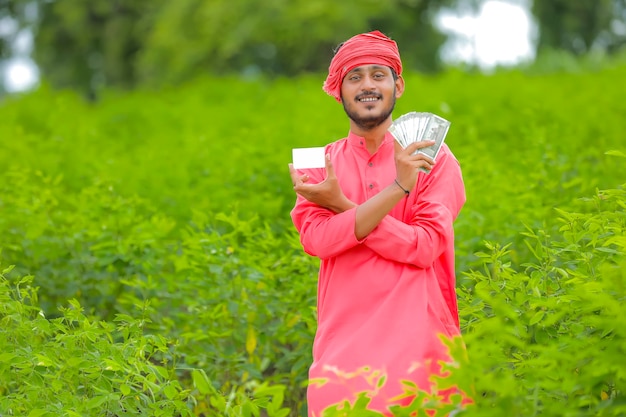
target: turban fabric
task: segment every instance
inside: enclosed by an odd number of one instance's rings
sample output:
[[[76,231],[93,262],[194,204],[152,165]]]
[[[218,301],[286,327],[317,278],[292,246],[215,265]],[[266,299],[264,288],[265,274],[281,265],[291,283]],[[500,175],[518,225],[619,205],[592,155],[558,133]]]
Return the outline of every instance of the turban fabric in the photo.
[[[379,31],[374,31],[368,33],[360,34],[353,37],[343,43],[331,61],[329,68],[329,73],[323,85],[323,90],[338,101],[341,101],[341,87],[343,79],[348,72],[361,65],[372,64],[382,65],[390,67],[400,76],[402,72],[402,64],[398,48],[396,42],[389,38]]]

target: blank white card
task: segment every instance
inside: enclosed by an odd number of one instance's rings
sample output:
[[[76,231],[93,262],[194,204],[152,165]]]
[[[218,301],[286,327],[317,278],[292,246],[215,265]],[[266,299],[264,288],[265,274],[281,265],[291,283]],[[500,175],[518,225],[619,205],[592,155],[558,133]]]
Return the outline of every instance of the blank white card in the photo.
[[[323,168],[325,167],[325,156],[324,147],[313,147],[309,148],[296,148],[292,149],[292,157],[293,167],[296,169]]]

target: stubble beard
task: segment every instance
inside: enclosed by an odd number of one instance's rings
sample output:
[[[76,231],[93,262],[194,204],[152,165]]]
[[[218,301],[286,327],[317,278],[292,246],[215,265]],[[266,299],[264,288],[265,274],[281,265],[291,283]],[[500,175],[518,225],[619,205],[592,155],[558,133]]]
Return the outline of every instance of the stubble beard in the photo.
[[[368,116],[363,117],[359,116],[357,112],[350,109],[343,97],[341,97],[342,102],[344,110],[349,118],[360,128],[366,131],[372,130],[380,125],[387,120],[392,113],[394,109],[396,100],[395,99],[395,87],[393,93],[391,96],[391,103],[388,109],[384,111],[381,114]]]

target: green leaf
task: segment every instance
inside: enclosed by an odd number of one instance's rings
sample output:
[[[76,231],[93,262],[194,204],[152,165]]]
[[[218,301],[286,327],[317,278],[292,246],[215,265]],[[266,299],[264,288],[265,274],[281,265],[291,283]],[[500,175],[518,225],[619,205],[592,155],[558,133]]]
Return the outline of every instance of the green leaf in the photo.
[[[2,274],[0,275],[5,275],[11,272],[15,267],[15,265],[11,265],[6,268],[2,270]]]
[[[542,310],[539,310],[532,316],[529,322],[529,325],[533,325],[541,321],[545,314],[546,313]]]
[[[257,345],[257,341],[256,332],[254,328],[250,326],[248,328],[246,340],[246,350],[250,356],[251,355],[252,355],[255,350]]]
[[[169,400],[171,400],[176,397],[176,396],[178,393],[175,387],[174,388],[171,384],[167,384],[163,389],[164,393]]]
[[[279,409],[281,410],[276,411],[271,415],[268,417],[286,417],[289,415],[290,411],[290,410],[286,408]]]
[[[626,153],[618,150],[610,150],[604,153],[607,155],[616,156],[626,158]]]
[[[208,394],[215,391],[209,380],[204,370],[198,369],[194,369],[192,372],[192,377],[194,385],[198,391],[202,394]]]
[[[108,396],[97,396],[88,400],[85,404],[87,409],[90,409],[99,408],[108,400]]]
[[[3,352],[1,353],[0,354],[0,363],[10,363],[12,359],[13,359],[18,356],[14,354],[9,352]]]

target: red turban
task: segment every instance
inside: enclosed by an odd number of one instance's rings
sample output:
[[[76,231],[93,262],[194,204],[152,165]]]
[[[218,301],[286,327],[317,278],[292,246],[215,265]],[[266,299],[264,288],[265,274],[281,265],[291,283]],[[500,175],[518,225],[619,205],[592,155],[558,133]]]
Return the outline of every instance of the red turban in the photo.
[[[348,72],[359,66],[369,64],[376,64],[388,66],[394,70],[399,77],[402,72],[402,64],[398,48],[396,42],[389,38],[379,31],[375,31],[367,33],[360,34],[353,37],[343,43],[331,61],[329,68],[329,73],[323,85],[323,90],[340,102],[341,100],[341,87],[343,79]]]

